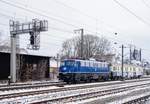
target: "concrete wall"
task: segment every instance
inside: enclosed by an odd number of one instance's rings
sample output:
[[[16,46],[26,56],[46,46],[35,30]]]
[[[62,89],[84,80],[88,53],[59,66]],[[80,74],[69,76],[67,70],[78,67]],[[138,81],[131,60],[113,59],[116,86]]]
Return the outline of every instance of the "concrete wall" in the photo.
[[[57,62],[57,60],[53,60],[51,59],[49,63],[49,67],[50,65],[49,70],[50,70],[49,73],[50,71],[49,76],[52,81],[53,80],[58,80],[59,70],[60,62]]]

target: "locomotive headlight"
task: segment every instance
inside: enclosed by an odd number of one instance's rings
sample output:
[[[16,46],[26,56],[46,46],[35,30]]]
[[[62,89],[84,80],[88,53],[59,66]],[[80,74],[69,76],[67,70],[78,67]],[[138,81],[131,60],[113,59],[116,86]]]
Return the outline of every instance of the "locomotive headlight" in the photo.
[[[66,67],[64,67],[63,69],[65,72],[66,68]]]

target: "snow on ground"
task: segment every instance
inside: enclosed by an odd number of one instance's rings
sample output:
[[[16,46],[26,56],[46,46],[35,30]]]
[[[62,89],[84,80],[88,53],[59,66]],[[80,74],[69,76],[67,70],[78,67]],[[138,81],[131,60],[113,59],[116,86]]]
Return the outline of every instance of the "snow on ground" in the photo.
[[[39,84],[50,83],[54,84],[52,83],[58,83],[60,81],[58,80],[42,80],[40,81],[31,81],[23,82],[11,83],[11,85],[28,85]],[[0,87],[3,86],[8,85],[8,83],[0,83]]]
[[[123,81],[108,81],[106,82],[100,82],[90,83],[86,83],[73,85],[64,85],[67,87],[75,86],[79,86],[92,85],[103,85],[110,84],[114,84],[118,83],[118,84]],[[143,79],[138,79],[126,80],[123,82],[129,82],[140,81],[145,80],[144,77]],[[146,79],[148,79],[147,77]]]
[[[60,81],[58,80],[43,80],[41,81],[31,81],[23,82],[11,83],[11,85],[29,85],[40,84],[44,83],[42,84],[47,83],[57,83]],[[102,84],[113,83],[111,84],[121,82],[123,81],[108,81],[106,82],[102,82],[88,83],[80,84],[76,84],[76,86],[84,85],[88,84],[86,85],[92,84],[90,85],[95,84]],[[125,80],[125,82],[129,82],[141,80],[144,80],[145,78],[141,78],[143,79],[135,79],[129,80]],[[0,83],[0,87],[3,86],[5,86],[9,84],[7,83]],[[69,86],[73,86],[71,85],[66,85]],[[149,78],[146,78],[146,80],[147,79]]]
[[[33,91],[37,91],[37,90],[40,91],[41,90],[61,89],[61,87],[56,87],[57,86],[39,87],[39,88],[30,88],[30,89],[16,89],[16,90],[0,91],[0,95],[5,95],[5,94],[22,93],[22,92],[31,92],[32,91],[33,92]],[[103,86],[100,88],[103,89],[103,90],[107,88],[107,89],[110,89],[114,87],[119,87],[119,85],[109,85],[109,86],[105,86],[105,87]],[[74,86],[73,85],[70,85],[70,86],[65,86],[66,88],[76,87],[80,85],[74,85]],[[122,86],[126,87],[126,86],[128,86],[129,84],[127,85],[126,84],[121,84],[120,87]],[[91,84],[84,84],[86,86],[86,85],[91,85]],[[134,83],[135,84],[139,83],[139,82]],[[83,84],[81,86],[83,86]],[[144,82],[145,83],[145,82]],[[140,84],[141,84],[141,83]],[[93,85],[93,84],[92,84]],[[133,84],[132,84],[133,85]]]
[[[78,104],[105,104],[103,103],[112,104],[121,104],[133,99],[135,99],[146,95],[150,95],[150,87],[148,86],[146,87],[139,87],[137,88],[136,86],[136,89],[133,89],[131,90],[118,93],[107,95],[101,97],[93,98],[77,102],[66,103],[69,104],[73,104],[71,103]],[[134,92],[139,92],[138,95]],[[143,94],[141,94],[141,91],[143,91]],[[146,91],[147,93],[144,92]],[[120,99],[117,99],[118,98]]]
[[[136,91],[137,91],[134,95],[132,94],[134,96],[129,96],[123,99],[118,100],[117,103],[120,104],[130,101],[136,99],[149,95],[150,95],[150,87],[149,86],[147,87],[135,90],[134,92],[131,92],[134,93]],[[112,104],[117,104],[115,102],[111,102],[113,103],[109,103]],[[143,92],[138,94],[137,94],[138,90],[139,92]]]
[[[46,90],[50,89],[48,90],[55,89],[60,89],[60,87],[52,86],[48,86],[50,87],[43,87],[35,88],[23,89],[9,90],[5,91],[7,90],[3,91],[0,91],[0,95],[11,94],[15,93],[28,92],[40,90]],[[67,88],[82,86],[92,85],[96,85],[99,83],[91,83],[93,84],[89,83],[91,84],[83,84],[79,85],[81,84],[75,85],[69,85],[63,86]],[[113,85],[114,87],[117,85]],[[12,86],[10,87],[14,87],[16,86]],[[106,83],[108,83],[107,81]],[[25,84],[24,86],[26,86]],[[111,83],[112,83],[112,82],[111,81]],[[108,85],[108,87],[109,87],[109,86]],[[111,87],[111,86],[110,85],[110,87]]]
[[[144,103],[146,104],[150,104],[150,98],[148,98],[148,100]]]
[[[18,93],[27,92],[33,92],[39,90],[47,90],[56,89],[60,89],[60,87],[53,86],[49,86],[47,87],[41,87],[37,88],[25,89],[18,89],[5,91],[0,91],[0,95],[13,94],[17,93],[16,94]]]
[[[123,97],[122,98],[118,100],[108,103],[109,104],[117,104],[115,103],[120,104],[121,104],[134,99],[139,98],[146,95],[150,95],[150,92],[146,92],[149,91],[150,91],[150,87],[149,86],[145,87],[139,88],[129,91],[128,90],[126,94],[126,91],[124,94],[124,91],[122,95],[119,95]]]
[[[45,100],[48,100],[62,97],[71,96],[75,95],[88,93],[90,92],[94,92],[106,90],[114,88],[118,88],[130,86],[133,85],[131,86],[135,85],[139,85],[145,83],[149,83],[149,81],[145,81],[143,82],[138,82],[127,84],[112,85],[108,86],[103,86],[91,88],[89,88],[74,90],[64,91],[51,93],[41,94],[29,96],[20,97],[9,99],[4,99],[0,101],[0,103],[4,103],[5,102],[6,104],[10,102],[13,102],[11,103],[16,102],[14,103],[19,102],[23,103],[25,102],[27,103],[28,101],[28,103]],[[25,91],[29,91],[31,90],[27,90]],[[36,89],[39,90],[41,89]]]

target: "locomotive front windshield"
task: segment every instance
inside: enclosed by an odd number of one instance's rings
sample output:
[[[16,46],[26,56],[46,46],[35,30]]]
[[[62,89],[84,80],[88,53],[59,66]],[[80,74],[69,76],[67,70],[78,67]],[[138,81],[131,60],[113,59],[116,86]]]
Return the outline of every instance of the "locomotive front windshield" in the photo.
[[[65,66],[65,62],[63,61],[61,61],[60,66]]]

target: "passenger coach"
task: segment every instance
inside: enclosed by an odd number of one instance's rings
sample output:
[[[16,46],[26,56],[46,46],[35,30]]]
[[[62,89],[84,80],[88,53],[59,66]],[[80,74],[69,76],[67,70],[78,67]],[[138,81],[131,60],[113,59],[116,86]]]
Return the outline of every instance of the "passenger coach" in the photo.
[[[127,79],[139,78],[143,76],[143,68],[141,66],[135,65],[130,65],[124,64],[123,71],[123,76],[126,80]],[[111,67],[111,74],[113,79],[117,80],[122,78],[122,71],[121,64],[113,64]]]

